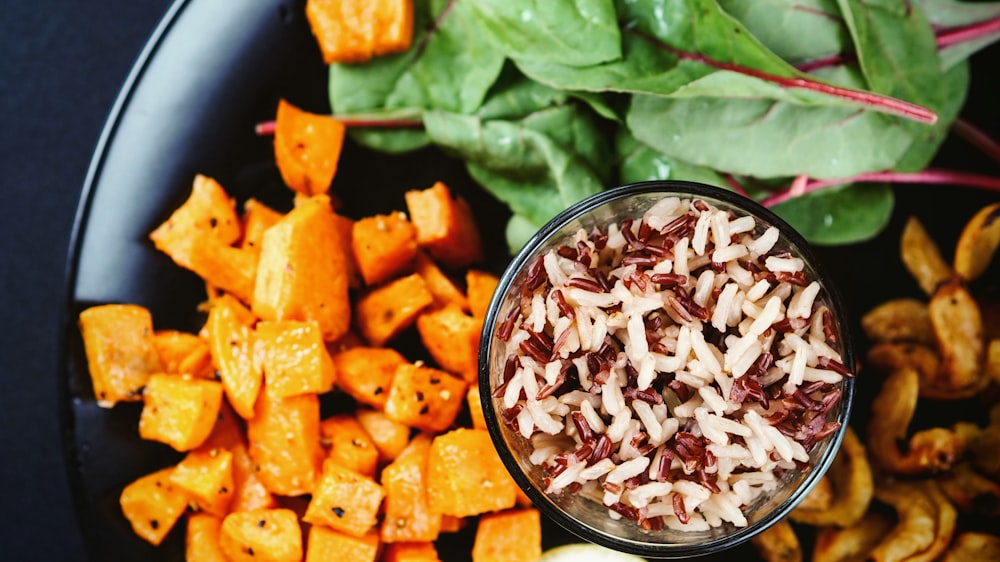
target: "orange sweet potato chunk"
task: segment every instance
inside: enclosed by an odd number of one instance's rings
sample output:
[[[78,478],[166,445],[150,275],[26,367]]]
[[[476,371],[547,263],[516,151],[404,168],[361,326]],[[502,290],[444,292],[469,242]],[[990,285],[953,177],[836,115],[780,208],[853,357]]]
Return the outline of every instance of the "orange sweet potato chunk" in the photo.
[[[455,305],[451,305],[442,308],[426,310],[418,316],[416,325],[424,346],[440,367],[461,377],[468,382],[474,382],[478,377],[478,354],[483,320],[470,316]]]
[[[448,268],[460,268],[483,260],[483,251],[480,234],[470,208],[463,198],[454,195],[444,183],[438,181],[430,188],[423,190],[413,190],[405,193],[405,198],[411,219],[417,231],[418,244],[427,250],[433,258]]]
[[[336,173],[345,133],[345,125],[327,115],[320,115],[305,111],[284,100],[280,100],[277,108],[274,141],[275,160],[280,173],[286,184],[295,192],[308,196],[327,193]],[[354,4],[352,1],[343,4]]]
[[[487,432],[482,430],[459,428],[433,438],[428,461],[428,496],[432,510],[440,513],[462,517],[507,509],[516,505],[516,487],[499,458]]]
[[[379,452],[380,463],[392,462],[405,448],[410,440],[411,429],[406,425],[391,419],[384,412],[365,409],[358,409],[355,414],[359,422],[371,438]]]
[[[411,46],[413,30],[413,0],[378,0],[366,2],[340,2],[332,0],[307,0],[306,12],[313,34],[317,38],[325,63],[356,63],[366,61],[377,55],[406,51]]]
[[[302,520],[315,525],[324,525],[341,532],[360,537],[372,530],[377,522],[377,517],[384,495],[383,488],[373,479],[341,466],[330,458],[323,462],[323,471]]]
[[[172,213],[170,217],[149,235],[157,249],[167,254],[179,265],[187,269],[193,269],[190,257],[192,247],[208,240],[227,246],[237,241],[241,234],[241,225],[235,210],[235,202],[215,179],[202,175],[197,175],[194,179],[191,193],[186,201]]]
[[[538,560],[542,555],[541,540],[541,525],[539,512],[534,509],[521,509],[483,515],[480,519],[472,552],[473,562],[533,562]]]
[[[379,458],[378,450],[374,442],[360,423],[353,415],[346,413],[332,416],[323,420],[320,425],[321,443],[327,450],[327,458],[347,468],[369,477],[375,476]]]
[[[375,562],[379,548],[379,540],[378,533],[373,530],[359,537],[354,536],[340,532],[319,525],[315,525],[310,528],[305,562]]]
[[[99,406],[108,408],[120,401],[138,401],[142,399],[141,392],[151,374],[163,371],[163,366],[153,339],[152,317],[148,309],[137,305],[119,304],[93,306],[80,313],[79,322],[95,397]]]
[[[439,562],[440,560],[436,549],[433,542],[400,542],[387,545],[384,552],[383,558],[383,562]]]
[[[432,438],[426,434],[418,434],[394,461],[383,469],[381,476],[381,483],[385,491],[384,511],[385,517],[381,530],[382,541],[386,543],[432,541],[437,539],[441,524],[441,514],[431,511],[427,495],[427,464]]]
[[[189,374],[198,378],[214,378],[210,347],[207,340],[196,335],[176,330],[159,330],[154,333],[153,342],[161,361],[163,372],[175,374]]]
[[[469,304],[468,300],[452,279],[438,267],[438,265],[421,249],[415,259],[415,270],[424,280],[434,299],[435,306],[442,307],[454,304],[463,310],[468,310]]]
[[[175,468],[169,467],[141,477],[126,486],[121,492],[119,501],[122,512],[131,525],[136,534],[153,545],[159,545],[187,508],[189,498],[185,491],[171,482],[170,476]]]
[[[257,252],[246,249],[229,246],[210,239],[201,239],[191,245],[189,255],[190,269],[212,286],[233,295],[243,302],[250,303],[252,298],[259,256]]]
[[[469,269],[466,273],[466,289],[470,310],[473,316],[480,319],[484,319],[493,295],[499,283],[499,279],[491,273],[473,269]]]
[[[373,216],[360,219],[354,223],[352,233],[352,244],[353,254],[363,279],[367,285],[379,284],[392,278],[403,272],[411,270],[417,253],[416,231],[403,212],[395,212],[390,214]]]
[[[219,542],[222,519],[213,515],[202,513],[192,513],[187,519],[185,546],[185,562],[228,562],[221,549]]]
[[[263,233],[282,218],[283,214],[255,199],[251,198],[246,201],[243,206],[242,225],[242,236],[239,247],[255,253],[259,255]]]
[[[335,340],[347,332],[350,324],[351,310],[348,292],[348,278],[345,272],[346,258],[336,225],[333,211],[326,196],[315,196],[289,213],[264,233],[253,296],[252,311],[264,320],[281,320],[318,321],[325,340]]]
[[[231,453],[234,492],[229,511],[245,511],[275,507],[274,497],[257,476],[256,467],[248,452],[243,426],[237,415],[224,400],[211,435],[198,451],[210,451],[214,448],[225,449]]]
[[[415,273],[392,281],[387,284],[371,290],[357,301],[355,309],[359,331],[368,343],[377,347],[387,343],[413,324],[421,311],[433,303],[433,298],[421,277]]]
[[[303,556],[302,533],[297,516],[293,510],[281,508],[231,513],[223,520],[220,531],[220,547],[229,562],[300,562]]]
[[[480,390],[478,384],[473,383],[469,386],[466,397],[467,405],[469,410],[472,423],[474,429],[486,430],[487,426],[485,420],[483,408],[481,400]]]
[[[266,384],[275,397],[286,397],[309,393],[322,393],[331,389],[335,379],[334,365],[327,351],[318,323],[290,321],[271,322],[263,321],[256,325],[256,344],[261,355]]]
[[[349,280],[349,287],[356,290],[362,286],[362,279],[356,259],[354,256],[353,243],[353,233],[355,221],[352,219],[339,214],[335,214],[335,225],[340,236],[340,240],[345,258],[345,264],[346,270]]]
[[[188,451],[198,447],[206,440],[213,428],[221,405],[223,392],[222,385],[218,382],[178,375],[156,374],[149,377],[143,395],[144,403],[139,422],[139,433],[142,438],[161,442],[169,445],[179,451]]]
[[[260,368],[254,360],[254,332],[252,328],[254,318],[251,312],[231,296],[225,295],[212,301],[206,325],[206,330],[214,366],[218,372],[226,395],[230,403],[239,415],[245,419],[253,418],[255,404],[262,385],[263,376]]]
[[[429,432],[439,432],[451,427],[465,400],[466,383],[444,371],[425,366],[407,363],[398,368],[392,382],[385,407],[385,413],[389,418],[414,428]]]
[[[246,423],[250,456],[258,467],[257,476],[273,494],[288,496],[296,496],[310,493],[316,481],[323,452],[320,446],[320,413],[318,396],[314,394],[306,394],[284,398],[274,396],[265,384],[258,398],[254,417]]]
[[[233,456],[230,451],[220,448],[213,448],[208,450],[199,450],[190,452],[176,466],[170,478],[172,482],[186,491],[195,505],[201,511],[220,517],[227,515],[235,490],[235,484],[233,474]]]
[[[389,389],[397,368],[410,362],[395,349],[363,346],[344,350],[332,356],[338,375],[337,385],[344,391],[358,401],[378,409],[384,408]]]

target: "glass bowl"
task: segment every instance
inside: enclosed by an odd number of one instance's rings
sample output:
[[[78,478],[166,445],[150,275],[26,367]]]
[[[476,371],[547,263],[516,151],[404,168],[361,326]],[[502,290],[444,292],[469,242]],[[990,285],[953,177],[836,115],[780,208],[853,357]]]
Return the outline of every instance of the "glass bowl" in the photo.
[[[486,425],[502,460],[516,482],[544,514],[584,540],[648,558],[679,558],[715,553],[746,541],[786,516],[814,487],[836,455],[848,423],[854,391],[852,344],[842,302],[806,241],[775,213],[731,191],[691,182],[655,181],[626,185],[596,194],[563,211],[534,235],[508,266],[493,297],[484,323],[479,364],[479,382]],[[765,310],[771,297],[777,298],[784,322]],[[611,261],[618,270],[599,277],[594,265]],[[732,283],[744,302],[737,310],[725,285]],[[742,355],[762,341],[756,362]],[[622,296],[622,286],[652,300]],[[727,314],[714,314],[724,298]],[[709,214],[701,227],[694,215]],[[674,218],[689,209],[692,218]],[[698,278],[707,277],[698,292]]]

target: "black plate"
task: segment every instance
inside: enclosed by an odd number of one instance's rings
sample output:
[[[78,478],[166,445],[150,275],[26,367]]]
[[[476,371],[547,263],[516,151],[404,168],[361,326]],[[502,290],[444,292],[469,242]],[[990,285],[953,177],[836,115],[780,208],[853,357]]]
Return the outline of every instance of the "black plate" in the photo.
[[[95,405],[75,319],[80,310],[90,305],[112,302],[131,302],[150,308],[157,328],[197,330],[203,320],[194,306],[205,297],[202,282],[154,250],[146,235],[186,198],[194,173],[214,176],[240,201],[252,196],[283,209],[291,203],[274,165],[270,139],[253,135],[253,124],[272,118],[279,97],[316,112],[328,111],[325,69],[303,15],[303,0],[178,0],[156,30],[120,94],[92,162],[77,219],[68,276],[69,306],[65,320],[63,422],[69,476],[88,553],[93,560],[183,560],[183,527],[176,529],[162,546],[155,549],[133,535],[116,502],[121,488],[131,480],[178,460],[179,455],[166,446],[138,439],[139,404],[122,404],[108,411]],[[506,261],[502,232],[508,212],[473,185],[460,164],[432,150],[391,158],[347,144],[333,188],[350,216],[362,216],[404,207],[402,192],[442,180],[469,199],[479,219],[492,260],[490,267],[498,272]],[[935,236],[953,242],[963,221],[982,205],[997,199],[996,194],[953,188],[898,188],[899,209],[889,229],[875,241],[851,247],[821,250],[836,270],[854,316],[891,295],[919,293],[900,265],[896,248],[903,217],[917,212]],[[946,146],[941,160],[956,167],[996,172],[996,165],[953,142]],[[998,121],[990,84],[976,84],[969,107],[972,114],[984,118],[996,136]],[[444,560],[469,560],[473,529],[439,540],[438,548]],[[574,540],[548,522],[543,533],[546,547]],[[977,57],[974,80],[986,76],[987,62],[1000,55],[995,48]],[[867,408],[863,397],[855,412],[863,419]],[[725,554],[755,557],[752,548]]]

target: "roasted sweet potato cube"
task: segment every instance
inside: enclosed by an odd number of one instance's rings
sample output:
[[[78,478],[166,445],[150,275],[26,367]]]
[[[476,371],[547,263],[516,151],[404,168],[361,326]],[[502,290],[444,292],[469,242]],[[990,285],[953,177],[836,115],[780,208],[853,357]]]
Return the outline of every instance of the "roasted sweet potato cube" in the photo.
[[[465,397],[466,383],[444,371],[421,365],[407,364],[398,368],[392,382],[385,407],[385,413],[389,418],[414,428],[433,433],[443,431],[451,426],[461,409]]]
[[[185,546],[185,562],[228,562],[219,545],[222,518],[205,513],[192,513],[187,519]]]
[[[191,193],[186,201],[172,213],[170,217],[149,235],[157,249],[167,254],[179,265],[187,269],[193,269],[190,257],[191,248],[195,245],[210,240],[227,246],[236,242],[241,236],[241,225],[235,210],[235,202],[215,179],[202,175],[197,175],[194,179]]]
[[[419,245],[427,250],[433,258],[448,268],[457,268],[464,267],[483,260],[483,251],[480,234],[469,206],[461,197],[454,195],[444,183],[438,181],[430,188],[423,190],[413,190],[405,193],[405,198],[411,220],[417,231],[417,240]]]
[[[443,514],[442,517],[440,533],[454,533],[458,532],[464,528],[468,522],[470,518],[458,517],[456,516]]]
[[[318,525],[314,525],[310,528],[305,562],[375,562],[380,545],[378,534],[374,529],[359,537],[337,531]]]
[[[376,55],[407,51],[411,45],[413,30],[413,0],[377,0],[369,2],[337,2],[329,0],[309,0],[306,5],[306,13],[313,33],[319,44],[324,60],[327,64],[364,62]]]
[[[409,363],[405,357],[392,348],[356,347],[340,352],[332,357],[338,374],[337,385],[356,400],[379,409],[383,409],[396,368]]]
[[[380,480],[385,492],[384,510],[385,518],[381,530],[382,541],[386,543],[431,541],[436,540],[440,531],[441,514],[431,511],[427,495],[427,465],[432,437],[426,434],[418,434],[395,460],[383,469]]]
[[[254,320],[252,313],[236,300],[227,295],[212,301],[206,325],[206,330],[214,366],[218,372],[228,400],[238,414],[246,420],[254,416],[254,406],[262,385],[263,376],[260,368],[254,360],[254,333],[252,327]]]
[[[257,351],[262,355],[265,383],[273,394],[278,397],[285,397],[309,393],[322,393],[331,389],[335,379],[335,368],[326,348],[318,323],[290,321],[270,322],[259,322],[256,328]]]
[[[193,334],[174,330],[159,330],[154,333],[153,342],[161,361],[163,372],[175,374],[189,374],[198,378],[214,378],[214,369],[209,345],[206,339]]]
[[[482,405],[480,392],[478,384],[473,383],[469,386],[466,397],[467,404],[474,429],[479,429],[483,430],[487,429]]]
[[[404,450],[410,439],[411,430],[409,426],[393,420],[380,411],[360,409],[354,413],[359,421],[371,438],[379,452],[380,463],[391,462]]]
[[[280,100],[277,108],[274,141],[275,160],[280,173],[287,186],[299,194],[310,196],[327,193],[336,173],[345,133],[345,125],[327,115],[316,114],[303,110],[284,100]]]
[[[176,466],[170,478],[172,482],[186,491],[199,510],[220,517],[228,513],[235,489],[233,473],[233,456],[230,451],[220,448],[213,448],[189,452]]]
[[[232,513],[226,516],[222,523],[220,531],[220,548],[230,562],[259,562],[263,560],[278,562],[300,562],[303,556],[302,533],[296,513],[290,509],[279,508]]]
[[[469,269],[466,273],[466,285],[470,311],[474,317],[481,319],[485,318],[486,313],[493,295],[499,283],[499,279],[491,273],[473,269]]]
[[[242,236],[239,247],[259,254],[263,233],[281,219],[284,215],[256,199],[250,198],[243,204],[243,214],[241,218],[242,226]]]
[[[440,367],[463,378],[467,382],[475,381],[478,377],[478,355],[483,321],[467,314],[455,305],[426,310],[418,316],[416,324],[423,344],[434,360]]]
[[[124,515],[137,535],[153,545],[159,545],[187,508],[189,498],[185,491],[171,482],[170,477],[173,471],[172,466],[141,477],[126,486],[120,494],[120,506]]]
[[[541,524],[539,511],[532,509],[521,509],[495,513],[485,514],[480,518],[472,553],[473,562],[532,562],[541,558]]]
[[[98,406],[111,407],[119,401],[138,401],[142,399],[141,392],[151,374],[160,372],[164,369],[153,338],[152,318],[148,309],[137,305],[119,304],[93,306],[80,313],[79,322],[93,388]]]
[[[211,435],[198,451],[210,451],[214,448],[223,448],[231,452],[234,494],[230,506],[230,511],[246,511],[274,507],[275,503],[272,495],[257,477],[255,464],[249,454],[241,421],[224,400]]]
[[[363,536],[374,528],[384,494],[382,487],[372,479],[342,466],[328,458],[323,464],[323,471],[314,491],[303,520],[314,525],[325,525],[335,530],[359,537]]]
[[[259,254],[248,249],[233,247],[211,239],[199,239],[191,245],[189,255],[190,269],[212,286],[231,294],[243,302],[251,302],[255,284],[256,270],[258,264]]]
[[[354,471],[369,477],[375,476],[379,458],[378,450],[374,442],[364,428],[352,414],[338,414],[323,420],[320,425],[321,443],[328,451],[326,458]]]
[[[469,310],[469,301],[456,284],[424,251],[419,250],[414,262],[416,272],[423,278],[428,289],[434,299],[434,305],[441,307],[454,304],[463,310]]]
[[[349,280],[349,287],[353,289],[361,288],[362,284],[362,279],[354,253],[353,246],[353,233],[355,221],[339,214],[334,214],[336,227],[340,236],[340,240],[345,257],[345,264],[346,270]]]
[[[436,549],[433,542],[398,542],[387,545],[386,546],[383,556],[383,562],[439,562],[440,560]]]
[[[516,485],[510,477],[495,450],[487,431],[459,428],[433,438],[428,461],[428,496],[432,510],[444,514],[462,517],[513,508],[516,501]]]
[[[370,291],[359,299],[355,309],[358,327],[363,337],[373,346],[382,346],[413,324],[421,311],[433,303],[433,297],[428,290],[422,278],[416,273],[394,280]]]
[[[169,445],[179,451],[188,451],[198,447],[205,441],[213,429],[222,399],[223,390],[220,383],[181,375],[155,374],[148,379],[143,395],[144,403],[139,422],[139,433],[142,438],[161,442]]]
[[[354,222],[352,234],[352,247],[355,260],[366,285],[375,285],[391,279],[401,273],[412,270],[418,248],[416,240],[416,231],[403,212],[395,212],[390,214],[370,216]]]
[[[317,478],[323,453],[319,441],[320,410],[318,397],[314,393],[282,398],[273,395],[266,385],[257,400],[254,417],[246,423],[250,456],[258,467],[257,476],[273,494],[295,496],[311,492]]]
[[[346,269],[346,258],[336,225],[333,211],[326,196],[315,196],[290,212],[264,233],[253,296],[252,311],[264,320],[281,320],[318,321],[325,340],[333,341],[348,331],[351,316]]]

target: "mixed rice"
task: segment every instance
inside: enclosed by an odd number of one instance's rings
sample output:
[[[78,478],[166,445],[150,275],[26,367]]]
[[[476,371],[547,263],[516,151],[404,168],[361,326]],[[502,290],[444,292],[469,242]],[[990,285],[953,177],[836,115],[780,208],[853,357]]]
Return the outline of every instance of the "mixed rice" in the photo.
[[[696,199],[667,198],[657,201],[638,221],[630,219],[588,232],[579,231],[559,247],[531,261],[515,305],[504,316],[496,333],[506,346],[506,361],[493,395],[501,404],[501,419],[531,443],[531,462],[546,469],[546,493],[568,492],[590,496],[608,506],[611,517],[633,519],[645,529],[706,530],[727,521],[738,527],[748,525],[743,508],[778,485],[785,471],[808,468],[810,450],[839,429],[836,414],[842,378],[853,376],[841,358],[835,322],[820,282],[809,277],[802,260],[782,248],[778,229]]]

